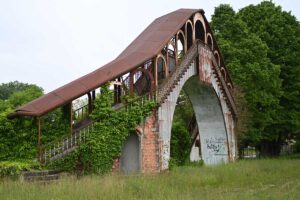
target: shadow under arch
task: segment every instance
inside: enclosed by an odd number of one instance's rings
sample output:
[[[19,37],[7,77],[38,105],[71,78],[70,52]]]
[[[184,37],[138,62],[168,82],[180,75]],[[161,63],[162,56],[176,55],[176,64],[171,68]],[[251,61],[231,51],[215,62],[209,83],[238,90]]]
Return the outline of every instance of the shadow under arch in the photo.
[[[136,173],[140,172],[140,138],[138,134],[138,132],[134,132],[130,134],[124,142],[122,148],[120,160],[120,171],[124,173]]]
[[[229,155],[228,148],[228,139],[224,116],[222,108],[218,97],[213,87],[209,85],[200,82],[198,77],[193,76],[185,83],[183,88],[185,92],[189,98],[192,104],[194,111],[197,123],[200,138],[201,156],[205,164],[216,164],[222,162],[228,162]]]
[[[160,136],[163,142],[162,147],[162,170],[168,169],[170,157],[170,149],[171,131],[174,113],[176,107],[176,103],[181,90],[184,89],[191,102],[196,118],[199,134],[200,132],[200,138],[201,156],[205,164],[209,165],[227,162],[229,161],[229,152],[227,131],[224,116],[219,97],[212,84],[202,83],[199,79],[194,64],[191,64],[185,76],[181,79],[179,83],[173,90],[164,103],[160,106],[158,111],[159,131]]]

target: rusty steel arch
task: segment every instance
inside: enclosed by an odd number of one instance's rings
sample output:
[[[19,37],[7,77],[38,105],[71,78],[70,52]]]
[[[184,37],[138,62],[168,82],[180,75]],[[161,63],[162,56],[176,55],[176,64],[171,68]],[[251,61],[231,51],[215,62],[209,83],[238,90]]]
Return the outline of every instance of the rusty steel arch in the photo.
[[[175,41],[172,40],[167,44],[166,49],[167,49],[166,58],[168,66],[168,70],[169,70],[168,74],[172,73],[173,71],[171,69],[172,64],[171,62],[172,56],[170,51],[173,51],[169,48],[171,47],[173,48],[174,66],[173,65],[174,69],[175,69],[177,65],[178,61],[177,53],[177,49],[176,46]]]
[[[217,61],[217,64],[220,66],[221,65],[220,60],[220,56],[218,51],[216,49],[214,52],[214,55]]]
[[[205,21],[203,17],[200,13],[196,13],[193,18],[195,30],[195,36],[196,34],[196,23],[199,22],[200,22],[200,23],[202,26],[204,30],[203,37],[204,35],[204,41],[203,41],[206,45],[207,41],[206,38],[206,34],[207,30]],[[196,39],[196,36],[195,37]]]
[[[211,33],[207,33],[206,37],[207,39],[206,38],[207,44],[211,49],[212,50],[214,50],[214,45]]]
[[[164,75],[163,79],[167,78],[168,76],[168,69],[169,71],[166,59],[164,55],[160,53],[161,54],[158,54],[154,60],[155,64],[155,71],[154,69],[155,77],[155,85],[158,86],[158,63],[159,59],[162,59],[163,63],[163,73],[164,71],[163,75]]]
[[[188,50],[190,48],[194,41],[194,27],[192,22],[190,21],[192,20],[187,20],[185,24],[185,28],[186,44],[186,49]]]
[[[176,34],[176,49],[178,54],[178,42],[182,42],[181,43],[183,47],[183,53],[185,54],[187,50],[186,47],[186,40],[184,32],[181,30],[179,30]]]
[[[136,73],[139,72],[140,72],[147,76],[150,80],[150,91],[148,91],[152,94],[153,90],[154,92],[155,85],[154,85],[155,83],[153,75],[147,70],[144,68],[140,67],[136,69],[134,69],[131,73],[130,71],[129,79],[130,83],[129,83],[131,87],[130,88],[130,93],[132,96],[134,92],[133,90],[134,78],[133,78]]]

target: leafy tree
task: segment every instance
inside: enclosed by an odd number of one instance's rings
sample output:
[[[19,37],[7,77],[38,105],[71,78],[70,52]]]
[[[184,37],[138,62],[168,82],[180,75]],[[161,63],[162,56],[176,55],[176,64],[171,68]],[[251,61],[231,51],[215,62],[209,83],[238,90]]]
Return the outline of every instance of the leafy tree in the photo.
[[[191,143],[191,137],[183,120],[174,120],[173,124],[172,125],[172,134],[170,143],[171,143],[170,155],[173,163],[171,164],[174,164],[178,166],[184,165],[189,159],[190,152],[192,144]]]
[[[281,89],[281,81],[279,77],[280,71],[280,66],[273,64],[268,56],[268,47],[266,43],[250,29],[248,28],[246,23],[241,19],[238,16],[229,5],[221,5],[215,9],[215,13],[212,17],[212,27],[216,34],[217,40],[224,55],[225,61],[235,84],[240,86],[245,94],[244,97],[249,111],[247,128],[245,133],[241,135],[241,145],[258,145],[264,139],[273,140],[276,135],[266,129],[275,125],[276,125],[277,113],[280,111],[279,100],[282,94]]]
[[[277,117],[276,126],[272,126],[266,127],[267,131],[274,134],[270,137],[264,138],[263,143],[268,146],[273,146],[269,143],[270,138],[273,143],[275,139],[279,144],[283,142],[287,139],[292,138],[296,135],[300,136],[300,50],[300,25],[296,18],[289,12],[282,11],[282,8],[269,1],[265,1],[255,6],[251,5],[244,8],[238,13],[238,17],[246,23],[249,29],[266,43],[268,47],[267,55],[274,64],[280,66],[280,77],[282,80],[282,88],[283,94],[280,99],[281,110],[276,113]]]
[[[27,159],[33,159],[37,154],[37,119],[30,117],[21,117],[10,120],[6,116],[13,111],[17,107],[37,98],[43,94],[42,88],[32,84],[25,84],[16,81],[1,85],[2,89],[8,87],[10,92],[15,91],[8,95],[8,99],[0,100],[0,160]],[[47,114],[41,118],[42,129],[41,130],[41,141],[43,145],[62,136],[69,133],[69,126],[68,117],[62,109],[57,109]]]
[[[25,90],[29,88],[36,87],[38,87],[37,86],[33,84],[23,83],[17,81],[13,81],[13,82],[6,83],[2,83],[0,86],[0,99],[2,100],[6,100],[10,98],[10,96],[16,92],[24,91]],[[42,88],[39,87],[40,90],[43,91]]]
[[[10,95],[9,99],[8,100],[12,108],[15,108],[24,104],[39,97],[43,95],[43,90],[39,87],[35,85],[32,85],[28,87],[21,91],[17,91]]]
[[[186,164],[189,159],[190,152],[192,144],[191,137],[190,132],[189,134],[188,126],[192,117],[194,113],[192,105],[186,93],[182,90],[176,104],[176,107],[173,120],[171,134],[171,138],[170,145],[171,143],[170,154],[171,158],[170,163],[171,166],[174,165],[180,166]]]
[[[237,13],[228,5],[221,5],[215,9],[211,24],[223,53],[228,68],[235,84],[239,86],[242,90],[248,111],[247,118],[247,127],[241,136],[241,145],[245,146],[250,144],[258,147],[262,155],[279,155],[281,144],[288,138],[290,138],[299,133],[300,128],[299,101],[300,82],[299,65],[300,32],[299,23],[291,14],[281,10],[281,7],[275,5],[271,2],[267,1],[255,6],[253,4],[242,9]]]

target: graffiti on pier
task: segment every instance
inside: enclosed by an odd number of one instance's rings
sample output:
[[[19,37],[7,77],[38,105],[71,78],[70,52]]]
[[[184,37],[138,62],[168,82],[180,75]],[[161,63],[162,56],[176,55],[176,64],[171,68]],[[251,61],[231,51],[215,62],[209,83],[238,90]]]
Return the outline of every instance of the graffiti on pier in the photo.
[[[207,148],[210,152],[210,153],[217,154],[226,154],[225,148],[226,140],[225,138],[216,138],[210,137],[212,138],[205,139],[206,146]]]
[[[162,154],[162,170],[168,169],[169,162],[170,156],[170,141],[163,141]]]

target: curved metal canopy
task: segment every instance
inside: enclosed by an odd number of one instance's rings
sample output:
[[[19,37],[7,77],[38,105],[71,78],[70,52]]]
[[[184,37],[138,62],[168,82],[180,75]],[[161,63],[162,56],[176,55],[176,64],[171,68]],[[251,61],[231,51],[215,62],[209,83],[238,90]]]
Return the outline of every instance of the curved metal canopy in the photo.
[[[41,116],[63,105],[64,105],[109,81],[119,76],[128,72],[157,55],[174,34],[180,29],[191,16],[197,12],[205,13],[200,9],[180,9],[170,13],[156,19],[113,61],[94,71],[67,84],[24,105],[18,108],[7,117],[12,118],[18,116]]]

